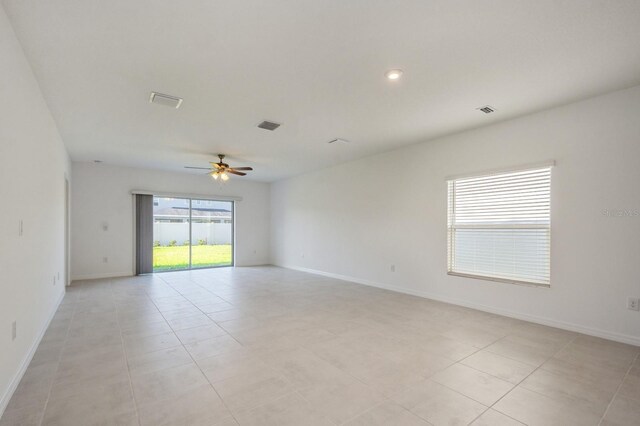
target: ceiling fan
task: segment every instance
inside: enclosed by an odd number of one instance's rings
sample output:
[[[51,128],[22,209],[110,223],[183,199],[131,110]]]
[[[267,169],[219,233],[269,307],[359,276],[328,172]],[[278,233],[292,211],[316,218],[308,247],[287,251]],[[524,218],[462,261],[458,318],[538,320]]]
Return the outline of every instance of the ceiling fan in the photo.
[[[223,154],[218,154],[219,162],[210,162],[212,167],[208,168],[198,167],[185,166],[185,168],[192,169],[197,169],[208,170],[207,174],[216,180],[219,178],[224,181],[227,181],[229,178],[229,174],[232,174],[240,176],[244,176],[247,174],[242,171],[253,171],[252,167],[231,167],[223,161],[226,155]]]

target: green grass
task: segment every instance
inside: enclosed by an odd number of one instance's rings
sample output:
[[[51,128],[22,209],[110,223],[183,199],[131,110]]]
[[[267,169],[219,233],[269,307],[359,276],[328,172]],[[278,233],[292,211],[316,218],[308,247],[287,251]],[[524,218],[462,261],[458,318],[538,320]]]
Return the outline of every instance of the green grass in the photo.
[[[153,247],[153,267],[154,271],[167,271],[181,269],[185,269],[189,267],[189,246],[177,246],[173,247]],[[231,245],[198,245],[192,247],[192,265],[194,268],[201,267],[231,265],[232,257],[232,252]]]

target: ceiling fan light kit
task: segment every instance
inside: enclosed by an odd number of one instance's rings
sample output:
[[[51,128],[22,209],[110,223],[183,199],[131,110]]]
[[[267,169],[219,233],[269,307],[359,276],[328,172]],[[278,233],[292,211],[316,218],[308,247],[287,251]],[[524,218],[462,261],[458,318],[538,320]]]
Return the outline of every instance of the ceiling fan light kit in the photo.
[[[218,154],[219,162],[210,162],[211,166],[210,168],[195,167],[185,166],[185,168],[194,169],[199,169],[208,170],[207,174],[211,176],[215,180],[225,181],[229,180],[231,174],[240,176],[244,176],[247,174],[243,171],[251,171],[254,169],[251,167],[231,167],[223,161],[226,155],[222,154]]]

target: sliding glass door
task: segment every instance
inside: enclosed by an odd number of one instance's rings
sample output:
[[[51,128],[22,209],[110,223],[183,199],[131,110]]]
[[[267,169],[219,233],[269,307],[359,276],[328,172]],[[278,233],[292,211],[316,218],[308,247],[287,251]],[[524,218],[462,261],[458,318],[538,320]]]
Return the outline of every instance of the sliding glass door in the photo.
[[[233,264],[233,202],[227,201],[201,200],[193,199],[191,207],[191,245],[191,268],[215,267],[220,266],[229,266]]]
[[[153,272],[224,266],[233,266],[233,210],[234,206],[232,201],[222,201],[182,198],[174,198],[153,196]]]

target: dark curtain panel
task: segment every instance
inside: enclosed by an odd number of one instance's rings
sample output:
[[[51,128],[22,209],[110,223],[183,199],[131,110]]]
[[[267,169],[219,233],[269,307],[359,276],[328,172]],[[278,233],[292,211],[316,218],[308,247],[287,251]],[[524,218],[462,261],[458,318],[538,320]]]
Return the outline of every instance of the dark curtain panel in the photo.
[[[153,272],[153,195],[135,195],[136,209],[136,274],[138,275]]]

